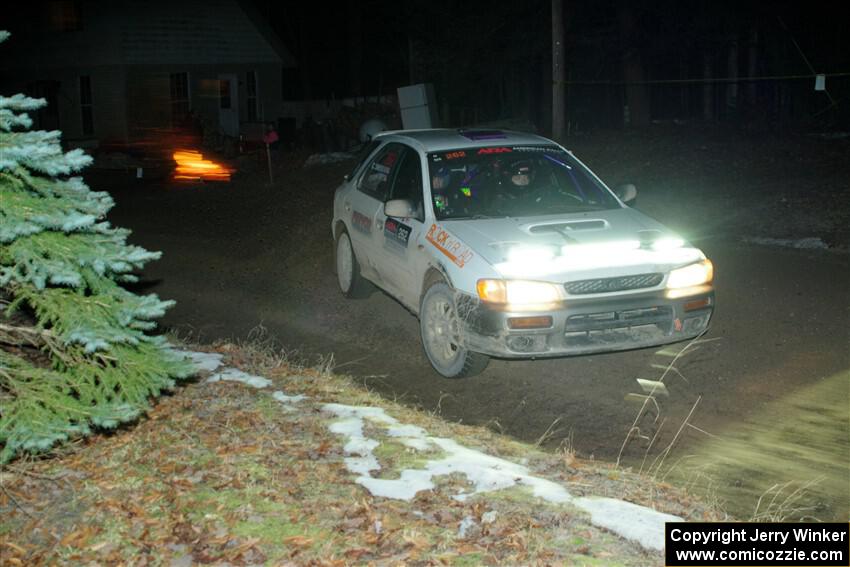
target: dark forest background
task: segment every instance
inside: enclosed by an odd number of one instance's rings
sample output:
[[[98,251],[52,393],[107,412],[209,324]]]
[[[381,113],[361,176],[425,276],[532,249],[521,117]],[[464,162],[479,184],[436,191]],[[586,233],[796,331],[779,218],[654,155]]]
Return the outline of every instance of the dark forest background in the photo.
[[[700,120],[723,122],[755,129],[838,129],[850,126],[850,58],[845,21],[837,5],[802,2],[759,3],[703,0],[684,2],[674,0],[573,2],[564,0],[568,129],[575,130],[645,125],[651,121]],[[348,0],[340,4],[257,1],[257,6],[299,60],[299,68],[285,71],[285,96],[288,100],[358,97],[393,94],[398,86],[422,82],[434,83],[442,124],[452,126],[509,119],[528,121],[545,133],[550,129],[552,94],[552,28],[550,0],[519,2],[493,0],[402,2]],[[815,91],[815,73],[826,74],[826,91]]]

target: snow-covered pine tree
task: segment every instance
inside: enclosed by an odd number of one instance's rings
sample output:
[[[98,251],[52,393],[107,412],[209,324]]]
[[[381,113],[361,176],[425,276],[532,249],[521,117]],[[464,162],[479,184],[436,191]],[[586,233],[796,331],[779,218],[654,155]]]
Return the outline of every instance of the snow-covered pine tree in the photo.
[[[156,295],[139,296],[123,288],[119,283],[136,281],[133,271],[161,255],[126,243],[129,231],[112,227],[103,219],[114,203],[108,194],[91,191],[80,177],[69,177],[92,161],[80,150],[62,152],[59,131],[29,131],[32,122],[26,113],[44,106],[46,101],[19,95],[0,97],[0,448],[0,464],[8,461],[21,452],[40,452],[69,437],[89,434],[92,427],[111,428],[133,419],[148,408],[152,397],[174,386],[174,380],[188,375],[191,367],[168,349],[164,339],[146,334],[173,302],[160,300]],[[0,44],[10,35],[0,31]]]

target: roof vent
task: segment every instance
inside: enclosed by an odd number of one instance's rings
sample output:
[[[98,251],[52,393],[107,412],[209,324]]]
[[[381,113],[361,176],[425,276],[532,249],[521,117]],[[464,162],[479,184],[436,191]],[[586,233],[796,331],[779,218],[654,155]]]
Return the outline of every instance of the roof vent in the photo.
[[[486,140],[505,139],[507,136],[502,131],[496,130],[459,130],[458,133],[463,136],[471,140],[478,141]]]

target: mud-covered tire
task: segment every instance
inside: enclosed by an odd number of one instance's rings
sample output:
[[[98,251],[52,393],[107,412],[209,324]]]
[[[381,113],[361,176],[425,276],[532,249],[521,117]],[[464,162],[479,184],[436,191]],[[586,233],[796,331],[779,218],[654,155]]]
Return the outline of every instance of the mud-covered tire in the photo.
[[[462,325],[458,317],[453,290],[443,282],[436,282],[430,286],[423,297],[420,308],[420,330],[423,349],[433,368],[441,375],[447,378],[462,378],[477,375],[485,369],[489,362],[489,356],[471,351],[464,347],[460,336]]]
[[[365,298],[371,293],[371,284],[361,276],[360,267],[353,249],[350,237],[346,230],[342,229],[336,238],[335,255],[335,265],[338,285],[343,295],[348,298]]]

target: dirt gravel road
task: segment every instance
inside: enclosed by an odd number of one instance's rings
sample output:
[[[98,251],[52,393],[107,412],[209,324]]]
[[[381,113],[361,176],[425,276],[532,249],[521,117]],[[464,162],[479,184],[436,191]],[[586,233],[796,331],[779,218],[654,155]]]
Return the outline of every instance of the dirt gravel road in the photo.
[[[110,220],[135,231],[131,241],[165,253],[163,259],[147,266],[141,288],[178,301],[162,323],[205,342],[221,338],[243,339],[260,324],[277,341],[312,362],[332,353],[337,371],[349,373],[386,396],[465,423],[481,424],[528,441],[542,440],[552,448],[568,446],[582,456],[616,460],[622,449],[624,461],[637,466],[648,457],[650,463],[679,431],[673,456],[687,455],[789,395],[839,375],[838,395],[850,401],[850,325],[850,256],[842,252],[767,247],[740,242],[740,226],[751,227],[751,234],[805,237],[810,233],[789,234],[776,211],[784,202],[734,198],[741,183],[741,170],[727,170],[723,190],[701,191],[714,178],[679,173],[675,183],[691,188],[677,195],[657,172],[663,165],[650,166],[635,158],[626,165],[603,162],[601,168],[639,183],[639,208],[693,237],[715,263],[718,308],[710,332],[684,354],[675,358],[684,345],[611,354],[535,361],[492,361],[484,375],[457,381],[443,379],[430,369],[420,347],[417,320],[399,304],[379,291],[360,301],[345,300],[336,289],[329,224],[333,189],[350,164],[304,169],[289,164],[276,174],[277,184],[268,187],[254,163],[243,163],[243,178],[230,183],[183,186],[157,182],[134,184],[95,174],[92,186],[111,189],[117,203]],[[826,449],[826,459],[850,477],[850,408],[838,414],[838,441]],[[642,391],[636,379],[656,379],[676,359],[665,380],[669,394],[638,416]],[[848,494],[818,502],[823,515],[846,519]],[[826,240],[840,233],[830,228],[820,234]],[[818,218],[817,211],[800,210],[799,214]]]

